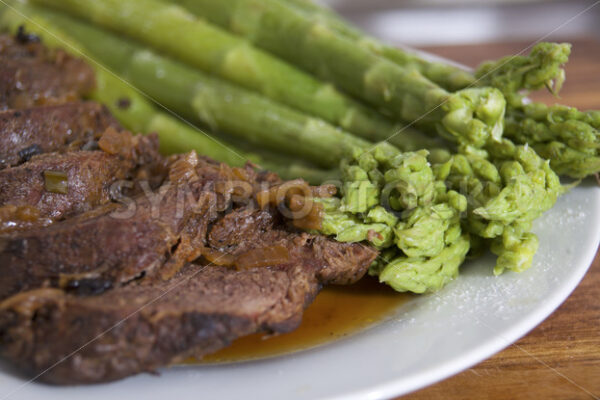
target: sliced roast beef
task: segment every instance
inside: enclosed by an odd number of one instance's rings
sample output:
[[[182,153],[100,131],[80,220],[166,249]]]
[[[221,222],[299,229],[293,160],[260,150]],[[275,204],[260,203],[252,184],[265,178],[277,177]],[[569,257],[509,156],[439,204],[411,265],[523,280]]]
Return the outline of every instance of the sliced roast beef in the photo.
[[[167,280],[186,263],[198,258],[204,250],[208,226],[218,217],[217,208],[230,209],[225,203],[232,202],[231,194],[223,188],[218,196],[214,188],[216,183],[228,181],[231,171],[229,167],[199,157],[194,152],[170,159],[168,181],[154,192],[147,182],[140,183],[144,190],[133,200],[127,197],[118,200],[123,204],[111,204],[49,226],[6,234],[0,237],[0,274],[7,277],[0,282],[0,299],[20,291],[43,286],[72,286],[83,280],[87,282],[98,281],[108,286],[118,286],[140,275],[160,269],[160,276]],[[51,155],[41,155],[19,167],[0,171],[0,175],[29,166],[38,160]],[[88,161],[90,154],[113,157],[102,152],[76,152],[63,155],[83,154]],[[108,142],[127,154],[127,145],[114,140]],[[100,188],[106,181],[106,176],[89,175],[98,179]],[[48,204],[57,206],[61,204],[47,195]],[[101,140],[100,146],[110,151],[110,146]]]
[[[0,242],[0,274],[7,278],[0,282],[0,292],[5,298],[0,305],[0,352],[26,374],[54,384],[78,384],[110,381],[216,351],[236,338],[256,332],[287,332],[299,326],[303,311],[325,283],[350,284],[361,278],[377,255],[376,250],[360,244],[344,244],[322,237],[300,232],[273,206],[259,208],[254,200],[261,182],[272,186],[281,183],[271,175],[256,174],[251,168],[235,169],[192,154],[171,159],[168,182],[158,192],[138,198],[135,204],[112,205],[44,228],[5,238]],[[252,191],[237,190],[246,182]],[[242,180],[229,186],[233,176]]]
[[[0,293],[7,297],[0,306],[0,351],[27,374],[35,375],[67,357],[40,377],[43,381],[60,384],[74,384],[109,381],[215,351],[239,337],[255,332],[284,332],[294,329],[300,322],[303,311],[325,283],[349,284],[361,278],[377,254],[376,250],[360,244],[345,244],[297,231],[275,206],[257,207],[256,190],[266,184],[271,187],[282,182],[270,174],[258,174],[251,168],[232,168],[191,154],[171,159],[168,181],[157,194],[141,196],[133,206],[128,203],[81,215],[48,227],[4,239],[0,256],[1,275],[9,278],[1,282]],[[84,348],[69,356],[85,344]]]
[[[129,160],[121,160],[117,157],[101,151],[80,151],[62,154],[56,153],[49,153],[34,157],[31,161],[21,166],[10,168],[0,171],[0,205],[14,205],[18,206],[29,205],[37,207],[42,215],[55,219],[59,219],[90,210],[95,207],[110,201],[110,187],[112,182],[127,178],[134,164]],[[52,180],[55,184],[48,184]]]
[[[44,286],[70,287],[75,290],[87,291],[89,285],[98,285],[106,288],[123,284],[145,273],[149,273],[166,264],[178,263],[172,266],[175,272],[191,257],[191,253],[199,254],[202,244],[195,242],[205,231],[209,221],[204,214],[204,208],[181,208],[176,186],[166,186],[153,195],[142,194],[136,200],[119,206],[112,204],[49,226],[9,235],[1,239],[0,260],[0,274],[5,277],[0,283],[0,298],[4,298],[19,291]]]
[[[21,109],[44,105],[61,104],[79,100],[82,96],[91,92],[95,85],[94,70],[84,62],[69,55],[61,50],[50,50],[37,43],[24,42],[5,35],[0,42],[0,58],[2,65],[0,72],[0,110],[13,109]]]
[[[12,110],[0,112],[0,169],[10,166],[15,166],[25,162],[35,155],[50,152],[62,152],[78,150],[86,146],[93,146],[93,141],[97,141],[102,133],[109,127],[119,129],[119,124],[104,106],[91,102],[79,102],[56,106],[38,107],[21,110]]]
[[[164,167],[164,161],[158,153],[158,144],[155,136],[134,136],[126,132],[119,133],[109,128],[96,145],[100,149],[95,151],[79,151],[63,153],[49,153],[33,156],[27,163],[14,167],[0,170],[0,206],[32,206],[38,208],[40,217],[57,220],[91,210],[95,207],[109,202],[114,195],[115,183],[122,180],[144,180],[153,177],[152,186],[156,187],[156,181],[165,178],[159,170]]]
[[[39,380],[57,384],[76,384],[108,381],[155,369],[193,357],[199,358],[227,345],[236,338],[256,332],[285,332],[295,329],[301,321],[302,312],[317,294],[322,285],[332,281],[350,283],[362,276],[376,255],[374,250],[359,244],[343,244],[303,234],[287,234],[291,256],[285,263],[246,270],[215,266],[189,265],[168,281],[149,279],[110,291],[98,296],[81,297],[55,289],[43,289],[19,294],[0,303],[0,352],[30,377],[42,373]],[[325,258],[322,245],[329,249]]]

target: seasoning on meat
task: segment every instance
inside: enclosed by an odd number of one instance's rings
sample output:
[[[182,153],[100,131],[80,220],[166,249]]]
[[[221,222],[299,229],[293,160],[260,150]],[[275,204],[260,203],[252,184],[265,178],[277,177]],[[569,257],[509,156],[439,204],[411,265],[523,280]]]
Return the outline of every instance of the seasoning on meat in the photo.
[[[16,154],[18,154],[20,163],[26,162],[30,160],[34,155],[37,155],[42,153],[42,151],[41,147],[37,144],[33,144],[21,150]]]

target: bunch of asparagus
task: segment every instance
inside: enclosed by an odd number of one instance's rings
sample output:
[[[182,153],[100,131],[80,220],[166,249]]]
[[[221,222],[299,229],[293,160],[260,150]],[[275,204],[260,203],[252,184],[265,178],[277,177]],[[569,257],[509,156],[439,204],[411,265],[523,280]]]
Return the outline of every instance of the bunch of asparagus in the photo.
[[[72,43],[71,48],[96,60],[99,85],[93,97],[109,105],[127,128],[140,132],[158,131],[166,151],[195,150],[234,165],[249,160],[280,173],[284,178],[302,177],[316,184],[340,175],[342,181],[340,198],[321,200],[325,211],[321,232],[346,242],[367,241],[383,251],[370,272],[399,291],[427,292],[437,290],[454,278],[468,253],[486,245],[499,257],[494,272],[528,269],[537,248],[537,238],[530,232],[532,221],[552,206],[563,191],[556,172],[579,178],[600,171],[598,138],[599,114],[559,106],[549,107],[525,102],[522,91],[547,87],[557,92],[562,84],[570,46],[544,43],[535,47],[530,54],[486,63],[473,73],[448,64],[428,61],[413,53],[386,45],[363,34],[330,11],[307,0],[29,0],[36,5],[13,2],[0,20],[2,26],[12,30],[22,23],[57,46]],[[162,107],[220,136],[218,142],[159,109]],[[123,97],[133,100],[127,111],[115,106]],[[157,102],[154,106],[141,93]]]

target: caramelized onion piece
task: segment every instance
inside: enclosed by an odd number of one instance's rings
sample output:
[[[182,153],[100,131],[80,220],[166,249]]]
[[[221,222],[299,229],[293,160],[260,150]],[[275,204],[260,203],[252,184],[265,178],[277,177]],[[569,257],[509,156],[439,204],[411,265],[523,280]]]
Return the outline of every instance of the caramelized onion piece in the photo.
[[[291,213],[292,224],[299,229],[312,230],[316,230],[321,229],[324,210],[322,204],[313,201],[313,196],[327,198],[335,194],[337,190],[335,186],[331,185],[326,185],[318,187],[310,187],[304,180],[294,180],[272,187],[269,189],[257,192],[255,196],[258,206],[263,209],[270,205],[275,206],[282,204],[286,205]]]
[[[104,132],[98,142],[98,145],[101,150],[107,153],[112,155],[121,154],[125,151],[131,147],[131,138],[126,135],[119,132],[113,128],[109,126]]]
[[[282,184],[274,186],[268,189],[260,191],[256,193],[256,200],[259,206],[263,209],[269,205],[277,206],[281,203],[285,203],[287,204],[292,197],[297,196],[312,197],[312,192],[310,186],[304,181],[299,179],[297,180],[289,181]]]
[[[303,210],[299,217],[293,219],[292,224],[294,227],[305,230],[320,230],[322,227],[322,223],[324,211],[324,208],[322,204],[310,200],[308,212],[306,212],[305,205],[306,198],[301,197],[297,200],[295,196],[290,205],[290,209],[294,212],[301,210]]]
[[[197,179],[197,175],[195,169],[199,161],[197,153],[194,151],[182,155],[171,164],[169,170],[169,178],[171,182],[180,183]]]
[[[41,217],[39,209],[33,206],[27,205],[16,206],[14,205],[6,205],[1,207],[0,208],[0,234],[22,230],[34,227],[40,227],[50,225],[52,222],[51,218]]]
[[[238,270],[243,270],[278,265],[286,263],[289,261],[289,253],[286,247],[279,245],[272,246],[249,250],[236,258],[235,265]]]
[[[212,264],[218,266],[228,266],[226,267],[234,266],[236,262],[236,257],[230,254],[215,250],[207,248],[202,250],[202,256],[208,261]]]
[[[234,177],[240,180],[245,181],[249,181],[249,179],[247,171],[245,169],[237,167],[236,167],[232,169],[232,173]]]
[[[313,202],[312,198],[305,197],[300,195],[293,195],[289,200],[288,205],[290,210],[294,213],[300,213],[304,211],[304,210],[308,211],[308,208],[312,206]]]
[[[64,293],[61,289],[46,288],[42,288],[18,293],[0,302],[0,310],[13,310],[18,313],[27,316],[33,316],[37,310],[45,304],[46,304],[47,300],[54,299],[60,299],[64,297]]]
[[[337,192],[337,188],[335,185],[327,184],[329,185],[324,185],[313,187],[312,186],[312,191],[313,197],[324,198],[330,198],[336,194]]]
[[[256,200],[257,203],[260,208],[260,209],[264,209],[274,202],[274,197],[272,200],[272,195],[275,195],[274,194],[271,189],[261,191],[257,192],[255,196]]]

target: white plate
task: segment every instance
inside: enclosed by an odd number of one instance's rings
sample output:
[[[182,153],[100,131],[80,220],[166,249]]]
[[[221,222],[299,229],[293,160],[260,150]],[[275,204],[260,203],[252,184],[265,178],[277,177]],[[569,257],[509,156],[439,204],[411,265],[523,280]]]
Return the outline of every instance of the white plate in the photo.
[[[421,388],[459,372],[505,348],[537,325],[558,307],[576,287],[593,260],[600,238],[600,189],[591,180],[561,198],[556,206],[536,223],[535,230],[540,238],[540,248],[532,268],[521,274],[507,273],[499,277],[492,276],[493,259],[478,260],[463,266],[461,277],[437,294],[420,297],[402,305],[391,319],[351,337],[310,350],[270,359],[235,364],[179,367],[164,370],[160,376],[141,375],[111,384],[64,388],[33,383],[24,385],[24,381],[11,375],[3,365],[0,377],[0,399],[89,400],[119,399],[128,397],[147,400],[184,399],[229,399],[246,398],[266,400],[271,399],[371,399],[388,398]]]
[[[129,398],[149,400],[218,399],[222,400],[244,398],[267,400],[326,399],[383,399],[405,394],[439,381],[474,365],[508,346],[531,330],[552,313],[571,293],[586,273],[593,260],[600,241],[600,188],[590,179],[561,198],[556,206],[536,222],[534,229],[541,241],[532,269],[520,274],[506,273],[499,277],[492,276],[493,258],[481,259],[465,264],[461,269],[461,277],[436,294],[418,297],[400,306],[392,317],[369,329],[329,344],[292,354],[268,359],[231,364],[177,367],[162,370],[160,376],[140,375],[110,384],[74,387],[54,387],[36,383],[28,383],[12,374],[8,365],[0,363],[0,399],[47,400],[100,400]],[[421,53],[428,58],[442,60],[429,54]]]

